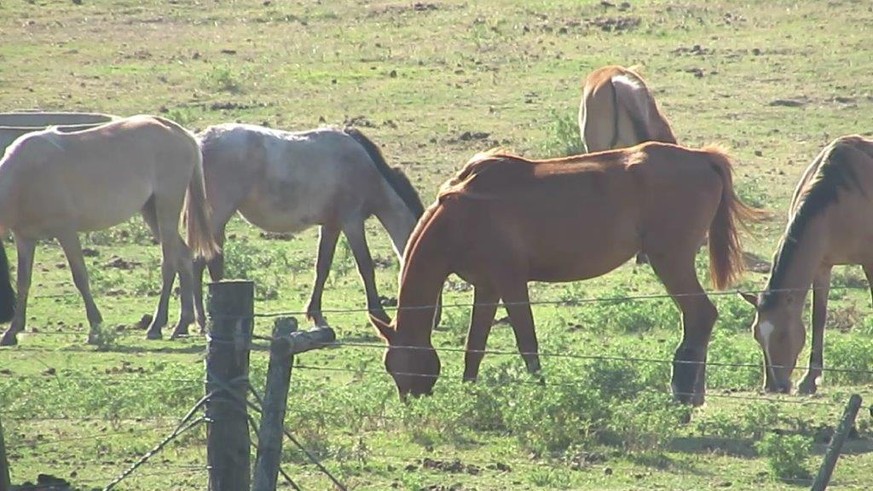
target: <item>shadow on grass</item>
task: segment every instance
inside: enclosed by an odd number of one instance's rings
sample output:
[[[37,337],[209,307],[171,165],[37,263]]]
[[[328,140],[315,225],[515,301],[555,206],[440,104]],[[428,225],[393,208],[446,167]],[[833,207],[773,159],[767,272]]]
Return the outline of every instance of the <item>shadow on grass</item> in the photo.
[[[669,451],[680,453],[695,454],[718,454],[735,457],[753,459],[761,457],[754,448],[755,440],[747,439],[707,436],[696,436],[676,438],[668,445]],[[861,436],[856,434],[849,436],[842,447],[841,454],[846,455],[860,455],[873,453],[873,440],[867,436]],[[808,437],[816,440],[812,447],[811,455],[823,456],[829,446],[826,438],[824,442],[816,435],[808,432],[792,431],[779,431],[778,433],[784,435],[799,435]]]

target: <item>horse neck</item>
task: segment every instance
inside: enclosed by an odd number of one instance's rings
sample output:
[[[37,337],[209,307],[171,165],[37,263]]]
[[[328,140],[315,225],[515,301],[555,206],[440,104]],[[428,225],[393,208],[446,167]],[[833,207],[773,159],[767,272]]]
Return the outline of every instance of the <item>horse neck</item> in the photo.
[[[402,260],[403,253],[412,231],[415,226],[417,221],[415,217],[400,197],[386,198],[387,203],[375,212],[376,216],[389,235],[394,251],[398,258]]]
[[[677,144],[677,140],[671,127],[670,124],[663,115],[658,107],[655,105],[655,111],[657,116],[652,123],[652,131],[654,134],[651,140],[666,143]]]
[[[806,297],[825,254],[827,245],[826,216],[823,212],[809,221],[797,237],[789,238],[787,231],[780,243],[778,255],[774,261],[774,265],[766,288],[766,292],[772,292],[776,299],[785,299],[788,295],[799,293],[792,305],[798,309],[802,310]],[[786,254],[788,240],[795,240],[790,252]]]
[[[410,253],[401,271],[401,279],[395,323],[400,344],[416,346],[430,345],[431,334],[436,310],[438,306],[443,285],[449,274],[447,262],[442,254],[423,251],[420,243]],[[427,247],[434,252],[433,247]]]

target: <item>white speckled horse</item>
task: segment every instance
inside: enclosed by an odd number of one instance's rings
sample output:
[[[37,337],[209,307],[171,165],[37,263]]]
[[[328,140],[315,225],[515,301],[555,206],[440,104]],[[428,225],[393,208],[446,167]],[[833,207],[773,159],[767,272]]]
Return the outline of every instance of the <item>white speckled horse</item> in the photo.
[[[402,170],[388,166],[377,146],[359,131],[350,127],[343,130],[327,128],[301,132],[290,132],[243,124],[226,124],[209,127],[198,135],[202,151],[207,198],[212,210],[211,230],[220,245],[224,244],[226,224],[237,211],[248,221],[266,231],[284,233],[301,231],[316,225],[320,226],[315,283],[306,309],[308,319],[320,325],[325,323],[321,305],[322,295],[340,233],[346,236],[365,287],[368,309],[376,316],[387,321],[376,287],[373,262],[366,241],[364,223],[368,217],[375,215],[388,232],[396,254],[401,259],[408,237],[424,209],[420,199]],[[202,298],[202,272],[207,265],[214,282],[224,277],[223,256],[219,254],[209,261],[195,261],[195,290],[198,319],[202,327],[205,322]]]

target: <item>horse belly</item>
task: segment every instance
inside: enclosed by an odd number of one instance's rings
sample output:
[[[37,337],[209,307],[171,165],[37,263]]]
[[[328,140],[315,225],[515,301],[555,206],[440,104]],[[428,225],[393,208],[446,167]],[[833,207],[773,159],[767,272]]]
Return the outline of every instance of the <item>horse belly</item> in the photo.
[[[28,195],[20,213],[16,231],[26,236],[35,237],[52,237],[59,231],[71,229],[80,232],[102,230],[122,223],[140,211],[153,192],[150,186],[121,184],[110,188],[80,189],[47,187]]]
[[[539,232],[526,235],[528,261],[530,268],[531,279],[541,281],[573,281],[597,277],[612,271],[630,259],[640,248],[640,239],[633,219],[617,212],[607,220],[588,219],[583,223],[576,220],[568,220],[550,233]]]
[[[250,223],[266,231],[278,233],[297,233],[313,226],[325,223],[329,218],[325,212],[328,204],[317,198],[308,200],[300,196],[287,195],[283,200],[277,200],[274,194],[272,197],[254,192],[252,197],[245,201],[239,208],[240,214]]]
[[[611,244],[605,243],[588,244],[576,250],[553,250],[543,256],[539,255],[530,259],[530,281],[565,282],[583,280],[600,276],[610,272],[628,261],[640,249],[631,243],[626,241],[617,241]]]

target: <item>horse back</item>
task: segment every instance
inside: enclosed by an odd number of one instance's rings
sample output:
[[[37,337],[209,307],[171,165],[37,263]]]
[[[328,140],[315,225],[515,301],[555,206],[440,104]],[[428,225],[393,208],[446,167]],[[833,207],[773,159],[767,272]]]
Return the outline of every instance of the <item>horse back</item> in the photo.
[[[10,147],[0,166],[0,204],[5,208],[2,222],[4,226],[41,236],[67,226],[79,230],[95,230],[114,225],[138,212],[148,199],[157,192],[181,203],[199,156],[199,150],[192,136],[184,129],[149,116],[137,116],[118,120],[90,129],[66,133],[59,132],[51,128],[23,136]]]

